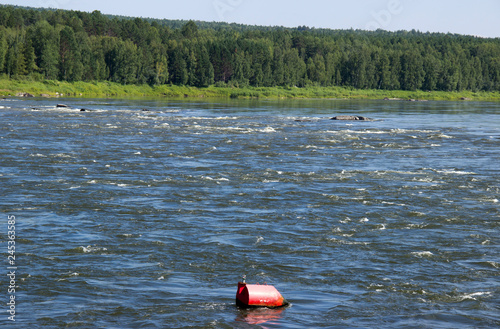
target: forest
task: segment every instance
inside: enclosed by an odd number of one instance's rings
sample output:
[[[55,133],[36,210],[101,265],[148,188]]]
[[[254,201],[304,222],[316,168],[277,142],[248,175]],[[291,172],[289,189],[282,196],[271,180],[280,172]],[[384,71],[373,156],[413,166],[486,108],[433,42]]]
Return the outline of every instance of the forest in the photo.
[[[39,9],[11,6],[0,6],[0,76],[11,79],[78,81],[110,81],[122,84],[175,85],[202,87],[215,86],[249,87],[285,87],[338,86],[362,89],[443,91],[500,91],[500,38],[491,39],[460,35],[411,31],[389,32],[385,31],[335,30],[300,27],[295,28],[250,26],[235,24],[145,19],[104,15],[98,11],[90,13],[75,11]]]

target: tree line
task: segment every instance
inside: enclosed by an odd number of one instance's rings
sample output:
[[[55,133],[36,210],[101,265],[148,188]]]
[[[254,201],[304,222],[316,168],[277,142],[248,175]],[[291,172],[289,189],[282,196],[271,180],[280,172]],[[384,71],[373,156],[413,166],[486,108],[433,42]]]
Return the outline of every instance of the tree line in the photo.
[[[375,31],[314,29],[308,28],[259,27],[234,24],[145,19],[102,15],[98,10],[91,13],[74,11],[39,9],[0,5],[0,74],[15,78],[25,76],[40,80],[45,79],[71,81],[110,81],[126,84],[172,84],[204,87],[212,85],[253,86],[342,86],[362,89],[452,91],[468,90],[477,91],[500,91],[500,40],[459,35],[410,31],[388,32],[380,30]]]

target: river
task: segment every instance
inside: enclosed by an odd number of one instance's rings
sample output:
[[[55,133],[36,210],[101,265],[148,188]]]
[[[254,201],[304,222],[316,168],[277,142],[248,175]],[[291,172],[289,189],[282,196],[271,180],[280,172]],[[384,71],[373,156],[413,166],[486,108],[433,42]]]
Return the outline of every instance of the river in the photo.
[[[1,327],[110,328],[500,328],[500,148],[500,104],[484,102],[420,102],[316,100],[209,100],[45,99],[0,99],[0,172],[3,272],[8,273],[8,218],[15,218],[15,293],[8,295],[9,278],[4,275],[0,283],[3,297]],[[236,285],[244,274],[248,283],[273,284],[291,304],[288,308],[245,310],[235,307]],[[333,121],[328,119],[341,114],[369,116],[373,121]],[[9,295],[15,295],[15,323],[7,318]],[[56,103],[65,103],[69,108],[57,108]]]

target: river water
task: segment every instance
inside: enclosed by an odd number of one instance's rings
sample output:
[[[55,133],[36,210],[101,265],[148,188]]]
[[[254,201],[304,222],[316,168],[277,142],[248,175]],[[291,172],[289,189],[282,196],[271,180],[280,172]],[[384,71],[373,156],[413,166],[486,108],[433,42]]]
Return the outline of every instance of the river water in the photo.
[[[0,99],[0,172],[3,272],[7,273],[7,216],[16,216],[16,322],[8,321],[8,276],[1,276],[2,305],[0,327],[13,328],[370,328],[500,328],[500,104],[468,102],[409,102],[318,100],[264,101],[123,100],[115,99]],[[249,283],[273,284],[292,304],[284,309],[239,310],[235,305],[236,285],[243,274]],[[368,122],[329,121],[330,117],[343,114],[363,115],[376,120]],[[72,108],[55,108],[58,101]]]

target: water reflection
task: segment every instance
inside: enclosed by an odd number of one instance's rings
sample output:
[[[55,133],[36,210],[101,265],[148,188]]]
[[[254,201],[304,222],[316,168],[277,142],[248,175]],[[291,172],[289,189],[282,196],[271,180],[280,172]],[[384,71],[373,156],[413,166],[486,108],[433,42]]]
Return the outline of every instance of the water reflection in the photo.
[[[253,325],[258,325],[270,322],[271,321],[278,321],[283,317],[283,313],[285,310],[284,306],[283,307],[274,309],[264,308],[240,309],[239,315],[237,316],[236,321],[243,322]]]

